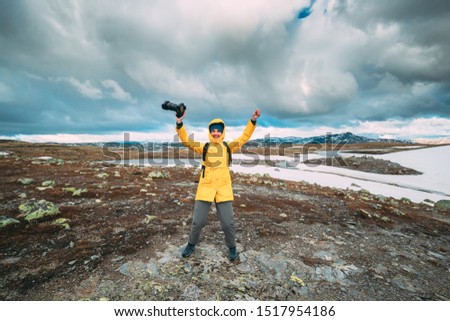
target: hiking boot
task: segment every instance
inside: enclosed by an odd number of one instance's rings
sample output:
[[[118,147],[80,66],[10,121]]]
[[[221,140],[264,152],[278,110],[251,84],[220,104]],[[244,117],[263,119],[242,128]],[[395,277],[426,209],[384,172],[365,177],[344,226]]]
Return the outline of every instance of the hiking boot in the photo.
[[[190,243],[189,242],[185,248],[182,253],[182,257],[189,257],[194,251],[195,247],[196,246]]]
[[[239,259],[239,255],[236,249],[236,247],[232,247],[230,248],[229,249],[229,253],[228,257],[231,262],[235,261],[235,260]]]

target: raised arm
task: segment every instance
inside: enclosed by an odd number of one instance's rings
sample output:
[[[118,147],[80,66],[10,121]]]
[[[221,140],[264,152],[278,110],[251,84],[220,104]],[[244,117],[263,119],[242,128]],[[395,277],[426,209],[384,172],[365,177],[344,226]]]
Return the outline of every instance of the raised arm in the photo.
[[[177,126],[176,129],[177,133],[183,145],[193,150],[197,153],[202,154],[204,144],[195,141],[190,138],[189,137],[184,126],[183,121],[186,115],[186,112],[184,112],[183,116],[179,118],[177,116],[176,121]]]
[[[233,141],[229,144],[232,153],[236,152],[246,143],[249,141],[256,127],[256,122],[257,120],[260,116],[260,111],[261,110],[257,109],[253,112],[251,119],[247,124],[246,128],[244,130],[243,134],[238,138]]]

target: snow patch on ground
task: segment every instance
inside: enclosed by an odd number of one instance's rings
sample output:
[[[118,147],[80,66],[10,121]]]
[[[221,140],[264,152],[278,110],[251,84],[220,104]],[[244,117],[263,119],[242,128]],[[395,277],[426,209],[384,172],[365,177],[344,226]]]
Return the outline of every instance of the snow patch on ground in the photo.
[[[365,189],[372,193],[397,198],[407,197],[414,202],[422,202],[427,199],[435,202],[442,199],[450,200],[450,171],[446,168],[450,162],[450,146],[440,146],[431,148],[404,151],[388,154],[370,156],[398,163],[403,166],[417,170],[423,173],[422,175],[386,175],[369,173],[348,169],[325,166],[309,166],[302,163],[291,169],[270,167],[261,165],[255,166],[233,165],[232,170],[239,173],[258,174],[268,174],[275,178],[296,181],[304,181],[330,187],[355,189]],[[293,161],[289,158],[278,157],[270,159]],[[309,155],[309,159],[315,158],[317,155]],[[241,155],[238,159],[245,159],[245,155]]]

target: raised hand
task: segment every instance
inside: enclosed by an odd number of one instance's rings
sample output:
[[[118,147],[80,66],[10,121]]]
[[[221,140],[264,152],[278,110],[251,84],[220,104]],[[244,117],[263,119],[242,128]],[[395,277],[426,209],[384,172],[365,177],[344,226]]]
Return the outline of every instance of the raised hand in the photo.
[[[186,115],[186,110],[180,118],[176,117],[176,122],[177,124],[181,124]]]
[[[260,110],[258,109],[256,109],[253,113],[252,117],[250,118],[254,121],[256,121],[258,117],[259,119],[260,115]]]

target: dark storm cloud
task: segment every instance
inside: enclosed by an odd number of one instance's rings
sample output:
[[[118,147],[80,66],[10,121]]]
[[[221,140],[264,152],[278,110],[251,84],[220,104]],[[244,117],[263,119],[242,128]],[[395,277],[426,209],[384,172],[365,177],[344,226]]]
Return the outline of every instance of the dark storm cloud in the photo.
[[[450,13],[448,1],[361,1],[291,0],[276,4],[272,1],[143,1],[0,1],[0,134],[69,132],[74,133],[97,133],[127,130],[162,130],[174,117],[160,109],[161,101],[171,100],[188,104],[189,122],[200,127],[209,118],[219,116],[227,119],[230,125],[241,125],[256,106],[263,108],[266,126],[295,126],[305,118],[311,125],[333,124],[337,126],[356,121],[439,116],[450,118],[449,78],[450,72]]]
[[[298,12],[297,17],[299,19],[304,19],[308,17],[312,12],[312,9],[314,4],[316,0],[311,0],[310,5],[307,7],[303,8]]]

